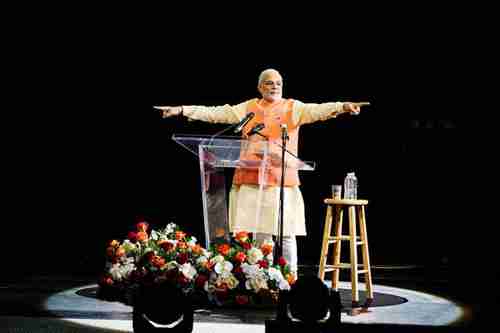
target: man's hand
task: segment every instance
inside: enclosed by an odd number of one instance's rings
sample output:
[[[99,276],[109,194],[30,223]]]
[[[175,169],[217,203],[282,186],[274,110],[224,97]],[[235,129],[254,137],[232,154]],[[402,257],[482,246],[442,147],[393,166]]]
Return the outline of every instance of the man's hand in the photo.
[[[154,108],[160,111],[161,113],[162,118],[165,118],[174,116],[178,116],[182,114],[183,108],[182,106],[175,107],[169,106],[155,106]]]
[[[357,103],[347,102],[345,103],[343,103],[343,110],[346,112],[350,113],[351,115],[355,115],[359,114],[361,110],[361,106],[368,105],[371,103],[367,102],[361,102]]]

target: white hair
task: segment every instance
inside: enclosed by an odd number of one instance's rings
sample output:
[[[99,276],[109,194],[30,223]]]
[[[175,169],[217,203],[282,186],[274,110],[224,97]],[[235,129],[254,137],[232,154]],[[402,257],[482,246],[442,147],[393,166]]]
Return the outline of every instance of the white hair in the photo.
[[[281,78],[281,75],[277,70],[270,68],[261,72],[258,79],[258,86],[260,86],[262,82],[269,74],[274,73],[278,74]]]

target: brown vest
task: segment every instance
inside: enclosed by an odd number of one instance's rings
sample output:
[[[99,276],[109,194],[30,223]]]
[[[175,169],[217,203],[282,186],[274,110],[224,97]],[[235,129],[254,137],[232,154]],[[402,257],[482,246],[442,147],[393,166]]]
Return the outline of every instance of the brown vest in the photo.
[[[265,128],[259,132],[269,139],[269,154],[271,154],[271,163],[265,173],[265,184],[271,186],[279,186],[281,179],[281,147],[281,124],[286,124],[288,132],[289,140],[286,146],[287,150],[297,156],[299,127],[292,122],[292,115],[293,99],[283,100],[275,105],[265,106],[261,106],[261,100],[256,99],[248,103],[247,114],[254,111],[255,115],[243,130],[243,138],[247,138],[250,142],[265,142],[266,139],[258,135],[247,136],[247,134],[257,123],[264,123]],[[233,184],[252,184],[259,185],[258,169],[250,169],[240,168],[235,171],[233,180]],[[285,186],[293,186],[300,185],[297,168],[295,168],[293,162],[295,158],[289,154],[285,153],[287,164],[284,182]],[[254,154],[249,154],[241,152],[241,160],[262,160],[261,156]],[[276,161],[273,167],[272,159]]]

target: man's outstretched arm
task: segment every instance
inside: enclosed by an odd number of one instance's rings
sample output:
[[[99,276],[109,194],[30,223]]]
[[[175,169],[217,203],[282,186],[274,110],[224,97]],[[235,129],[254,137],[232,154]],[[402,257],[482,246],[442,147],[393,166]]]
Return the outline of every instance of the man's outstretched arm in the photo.
[[[299,123],[302,125],[312,123],[318,121],[322,121],[337,117],[338,115],[346,113],[357,114],[361,111],[361,106],[365,105],[369,105],[369,103],[365,102],[360,103],[344,102],[315,103],[305,103],[298,101],[294,101],[294,122]]]
[[[163,118],[175,116],[184,116],[191,120],[198,120],[213,123],[224,123],[228,124],[237,123],[245,116],[247,101],[234,106],[229,105],[217,106],[201,106],[197,105],[185,106],[158,106],[154,108],[159,110]]]

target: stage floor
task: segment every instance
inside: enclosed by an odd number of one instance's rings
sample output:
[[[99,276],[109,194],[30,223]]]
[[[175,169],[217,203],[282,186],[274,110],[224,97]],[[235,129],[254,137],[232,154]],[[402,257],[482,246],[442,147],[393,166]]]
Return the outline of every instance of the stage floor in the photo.
[[[0,287],[2,297],[0,301],[0,327],[3,332],[132,332],[131,307],[120,303],[100,300],[95,297],[96,285],[84,279],[80,280],[76,279],[71,280],[47,278],[47,280],[39,279],[37,283],[3,283]],[[342,282],[340,286],[341,297],[344,310],[341,316],[342,323],[359,324],[421,326],[429,327],[460,326],[467,322],[467,309],[443,297],[413,290],[378,284],[374,284],[375,302],[369,312],[354,316],[350,315],[350,283]],[[194,332],[265,332],[265,320],[274,319],[275,309],[247,310],[197,309],[195,313]],[[359,298],[364,299],[363,291]],[[365,290],[362,283],[360,289]],[[330,286],[330,281],[325,282]]]

